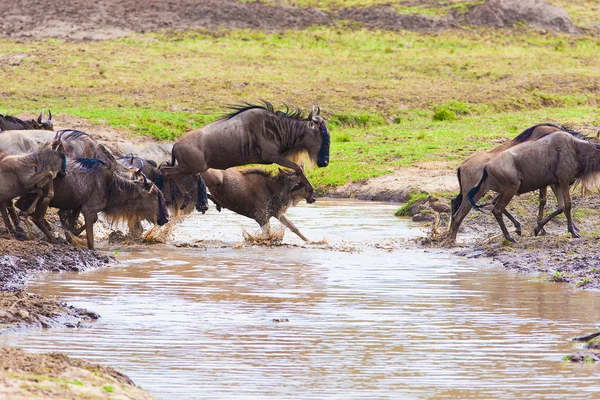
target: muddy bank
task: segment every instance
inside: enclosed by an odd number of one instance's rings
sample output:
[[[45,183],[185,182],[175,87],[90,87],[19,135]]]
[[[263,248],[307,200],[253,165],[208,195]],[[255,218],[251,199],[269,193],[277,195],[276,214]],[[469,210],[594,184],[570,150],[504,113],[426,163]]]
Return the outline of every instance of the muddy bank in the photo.
[[[138,387],[126,376],[109,367],[105,367],[77,359],[73,359],[58,353],[53,353],[45,355],[29,354],[19,349],[7,348],[0,348],[0,398],[13,400],[38,399],[80,399],[84,398],[105,399],[113,398],[126,399],[152,399],[153,397]]]
[[[540,280],[571,284],[583,289],[600,289],[600,262],[598,246],[600,237],[597,228],[600,223],[600,195],[589,195],[582,199],[577,190],[572,193],[574,220],[583,238],[573,238],[567,233],[566,220],[563,215],[559,215],[545,226],[546,235],[534,237],[533,230],[537,224],[536,220],[538,211],[537,192],[531,193],[517,197],[512,201],[507,209],[518,218],[522,225],[522,236],[517,235],[511,223],[505,218],[506,226],[518,243],[514,244],[504,240],[498,224],[487,207],[484,212],[471,211],[462,223],[457,242],[453,244],[447,242],[444,235],[449,223],[450,213],[438,213],[435,222],[430,222],[432,229],[427,237],[417,241],[421,246],[446,248],[458,255],[470,258],[489,258],[502,264],[505,268],[528,274],[538,274]],[[556,201],[549,192],[546,215],[556,209]],[[451,195],[439,200],[449,203]]]
[[[0,35],[6,37],[40,39],[52,37],[70,40],[101,40],[126,36],[134,32],[142,32],[166,30],[179,30],[204,27],[251,28],[271,31],[285,29],[302,29],[314,25],[334,25],[343,20],[361,24],[367,27],[395,30],[410,30],[428,32],[462,25],[504,27],[511,27],[516,23],[571,33],[577,32],[566,12],[551,4],[540,0],[494,0],[472,7],[466,12],[453,12],[443,17],[420,14],[403,14],[390,5],[345,8],[329,11],[325,11],[309,7],[291,7],[287,5],[266,4],[259,1],[243,2],[232,0],[175,0],[166,2],[158,0],[140,1],[131,0],[75,1],[47,0],[41,10],[38,2],[31,0],[14,2],[3,2],[0,6]],[[441,7],[437,2],[424,2],[430,8]]]
[[[74,247],[70,245],[53,245],[47,242],[39,241],[19,241],[0,238],[0,291],[13,290],[24,286],[29,275],[36,272],[49,271],[57,272],[64,271],[83,271],[87,269],[100,267],[116,262],[115,258],[95,251]]]
[[[100,318],[95,312],[69,306],[55,299],[45,298],[29,295],[20,289],[24,287],[29,276],[35,272],[50,271],[56,272],[65,271],[83,271],[87,269],[100,267],[116,262],[115,258],[86,249],[76,248],[69,245],[53,245],[49,243],[40,241],[19,241],[0,238],[0,334],[6,331],[27,328],[78,327],[85,322]]]
[[[91,311],[71,306],[53,299],[40,297],[40,296],[28,294],[22,290],[15,292],[0,292],[0,334],[20,329],[39,328],[65,327],[76,328],[81,327],[87,322],[100,318],[99,315]]]

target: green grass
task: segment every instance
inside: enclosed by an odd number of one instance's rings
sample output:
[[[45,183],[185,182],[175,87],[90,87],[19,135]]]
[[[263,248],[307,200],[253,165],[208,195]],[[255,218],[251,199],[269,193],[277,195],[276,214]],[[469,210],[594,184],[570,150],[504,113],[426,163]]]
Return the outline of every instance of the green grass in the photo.
[[[426,193],[422,192],[418,192],[416,193],[411,193],[410,198],[407,202],[406,202],[400,207],[398,209],[394,214],[395,216],[400,217],[404,217],[409,216],[409,212],[410,208],[416,201],[426,199],[430,196]]]
[[[22,41],[0,40],[0,75],[2,79],[0,113],[38,112],[42,107],[53,111],[57,125],[65,114],[89,119],[92,123],[111,126],[124,134],[147,135],[168,140],[217,119],[227,104],[267,99],[278,105],[283,102],[307,109],[313,104],[319,104],[332,133],[331,162],[329,168],[312,170],[308,176],[319,186],[333,186],[390,173],[393,169],[429,161],[444,162],[453,168],[475,151],[487,150],[500,139],[513,137],[529,126],[543,121],[600,124],[600,114],[596,106],[600,101],[599,38],[589,35],[543,34],[525,29],[509,30],[449,30],[433,36],[411,32],[368,30],[342,24],[331,27],[314,27],[303,31],[263,32],[248,30],[197,30],[140,35],[104,42]],[[328,7],[337,7],[333,1],[322,3]],[[589,15],[581,8],[582,17]]]

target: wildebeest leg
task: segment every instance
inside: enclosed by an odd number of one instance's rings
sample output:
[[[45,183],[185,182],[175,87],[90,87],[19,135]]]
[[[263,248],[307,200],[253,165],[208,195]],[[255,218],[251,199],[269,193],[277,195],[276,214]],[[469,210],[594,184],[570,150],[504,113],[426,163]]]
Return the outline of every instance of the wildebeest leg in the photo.
[[[511,242],[516,243],[516,240],[511,237],[504,223],[503,218],[504,211],[506,207],[510,202],[514,196],[513,192],[506,192],[499,195],[496,202],[493,207],[492,212],[498,223],[506,240]]]
[[[565,207],[564,194],[564,190],[563,185],[559,185],[552,187],[553,190],[557,199],[557,209],[547,217],[538,223],[534,231],[534,235],[537,236],[546,223],[547,223],[551,220],[556,216],[564,212]],[[568,185],[566,185],[566,189],[568,192]]]
[[[299,165],[287,159],[282,157],[277,156],[265,161],[277,164],[290,169],[294,170],[299,176],[303,184],[307,189],[307,195],[306,199],[307,203],[313,203],[317,200],[314,194],[314,188],[306,176],[302,167]]]
[[[262,224],[261,225],[262,234],[266,237],[268,238],[270,235],[270,223],[268,220],[266,223]]]
[[[94,239],[93,228],[94,222],[97,217],[98,216],[94,213],[88,212],[84,212],[84,219],[85,223],[87,240],[88,248],[91,250],[95,249],[94,248]]]
[[[520,222],[508,211],[505,208],[502,213],[512,222],[515,227],[515,232],[520,236],[522,235],[522,231]]]
[[[582,236],[578,232],[572,220],[571,210],[572,206],[572,202],[570,196],[569,189],[567,186],[567,189],[563,191],[564,205],[564,211],[567,221],[568,228],[568,232],[572,234],[572,237],[576,238],[580,238]]]
[[[22,240],[26,239],[26,234],[24,229],[23,224],[16,211],[12,201],[6,202],[6,207],[11,218],[13,222],[16,233],[15,239]]]
[[[547,203],[547,187],[546,187],[539,189],[539,203],[538,214],[537,223],[539,224],[544,218],[544,213],[545,207]],[[542,230],[538,234],[543,236],[547,234],[547,233],[543,227]]]
[[[1,203],[0,206],[0,210],[2,217],[4,223],[6,227],[11,235],[12,236],[16,238],[16,233],[9,218],[7,208],[5,203]]]
[[[222,207],[214,197],[209,193],[210,194],[207,194],[208,199],[212,201],[214,203],[217,210],[217,211],[221,212],[222,208]]]
[[[129,232],[131,237],[136,238],[141,238],[141,237],[143,233],[143,228],[141,222],[138,220],[134,221],[129,222]]]
[[[34,223],[44,234],[51,243],[56,243],[56,239],[52,234],[50,225],[46,222],[45,217],[49,204],[51,200],[54,195],[53,182],[51,179],[45,189],[45,196],[39,201],[33,214],[31,218]]]
[[[277,219],[285,226],[298,236],[304,241],[306,242],[310,242],[310,240],[305,237],[295,226],[284,214],[281,214]]]

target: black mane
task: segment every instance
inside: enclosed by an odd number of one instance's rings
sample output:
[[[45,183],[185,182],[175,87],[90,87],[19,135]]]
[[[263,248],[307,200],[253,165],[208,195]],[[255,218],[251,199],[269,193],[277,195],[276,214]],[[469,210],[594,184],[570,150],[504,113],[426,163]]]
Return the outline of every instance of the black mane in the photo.
[[[222,119],[230,119],[246,111],[253,109],[260,109],[268,111],[278,116],[290,118],[296,120],[304,121],[307,120],[305,116],[301,110],[297,107],[291,107],[284,103],[285,111],[279,110],[275,110],[274,106],[269,102],[265,100],[261,100],[263,103],[263,105],[253,104],[247,102],[243,102],[240,104],[226,106],[234,111],[225,115]]]
[[[0,118],[2,118],[10,122],[25,125],[29,125],[26,122],[16,117],[8,115],[4,115],[0,114]]]
[[[90,136],[85,132],[81,131],[72,129],[66,129],[57,132],[55,137],[58,138],[59,136],[63,139],[76,139],[82,136]]]
[[[563,125],[559,125],[552,123],[543,123],[531,127],[525,130],[512,140],[515,144],[519,144],[530,140],[531,136],[533,132],[536,128],[545,126],[554,128],[558,130],[566,132],[579,139],[583,139],[586,137],[582,133],[572,130]]]

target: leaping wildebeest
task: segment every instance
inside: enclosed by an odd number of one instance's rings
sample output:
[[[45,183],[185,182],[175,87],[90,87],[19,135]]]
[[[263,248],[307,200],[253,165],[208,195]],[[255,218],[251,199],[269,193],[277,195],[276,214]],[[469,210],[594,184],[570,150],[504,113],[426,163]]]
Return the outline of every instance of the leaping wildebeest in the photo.
[[[37,121],[35,120],[24,121],[18,118],[12,116],[6,115],[0,115],[0,131],[17,130],[26,130],[37,129],[48,130],[52,131],[53,129],[52,115],[50,111],[48,119],[43,119],[43,109],[39,115]]]
[[[124,220],[130,222],[145,220],[162,226],[168,222],[168,213],[162,192],[151,182],[132,181],[122,177],[100,160],[80,158],[68,162],[69,174],[62,179],[55,181],[55,194],[49,204],[50,207],[84,213],[84,217],[88,248],[93,249],[94,245],[93,225],[97,219],[97,214],[103,212],[112,221]],[[45,210],[40,210],[37,206],[32,219],[52,243],[56,240],[52,234],[43,218]],[[28,199],[22,197],[17,204],[20,209],[28,206]]]
[[[571,202],[569,187],[579,180],[584,188],[591,189],[598,184],[600,169],[600,149],[587,141],[579,139],[564,131],[558,131],[531,142],[527,142],[508,149],[495,156],[484,167],[482,176],[476,186],[469,191],[467,197],[472,206],[478,209],[482,207],[475,202],[487,192],[493,190],[499,194],[494,203],[492,212],[498,223],[504,236],[508,241],[515,242],[508,232],[502,218],[504,209],[515,195],[526,193],[550,186],[556,196],[558,204],[557,210],[538,223],[534,231],[536,237],[546,223],[559,214],[564,212],[567,220],[568,230],[574,237],[580,237],[571,219]]]
[[[54,194],[53,185],[53,179],[60,173],[63,177],[66,173],[66,161],[64,152],[59,136],[56,141],[47,143],[35,151],[27,154],[6,156],[0,159],[0,195],[0,208],[4,222],[11,234],[15,237],[15,232],[12,228],[6,209],[6,203],[17,197],[33,192],[37,194],[24,214],[30,214],[35,207],[47,205]]]
[[[452,200],[452,214],[448,237],[451,240],[456,240],[457,233],[463,220],[470,211],[472,207],[470,202],[466,201],[469,190],[474,187],[481,178],[484,166],[496,155],[508,149],[523,143],[533,141],[545,136],[550,133],[561,130],[565,130],[565,128],[551,123],[543,123],[531,127],[525,130],[514,138],[488,151],[476,154],[463,162],[457,169],[457,176],[459,184],[459,194]],[[547,187],[540,188],[539,199],[538,222],[543,219],[544,211],[547,200]],[[521,229],[519,221],[504,208],[503,212],[515,226],[517,234],[521,235]],[[569,133],[577,137],[581,137],[578,133],[569,131]]]
[[[234,111],[221,119],[202,128],[185,134],[173,145],[171,166],[163,168],[162,172],[166,183],[173,182],[185,198],[182,208],[186,207],[191,197],[179,183],[178,176],[200,174],[211,168],[224,170],[232,167],[250,164],[276,164],[296,171],[307,190],[307,202],[311,203],[316,200],[313,189],[298,161],[303,154],[308,154],[309,158],[320,167],[326,167],[329,163],[330,136],[325,120],[319,115],[321,109],[314,107],[306,119],[299,109],[280,111],[275,111],[272,104],[265,101],[263,105],[244,104],[232,107]],[[205,211],[207,207],[206,187],[200,176],[197,181],[202,194],[198,205],[199,211]]]
[[[254,220],[259,224],[264,232],[268,232],[270,226],[269,221],[271,217],[275,217],[285,226],[305,241],[309,241],[284,214],[288,208],[297,205],[299,201],[306,198],[307,190],[300,176],[295,172],[290,172],[280,169],[278,173],[274,175],[260,168],[241,169],[231,168],[226,170],[209,169],[201,174],[210,192],[208,196],[217,206],[218,211],[222,207]]]

